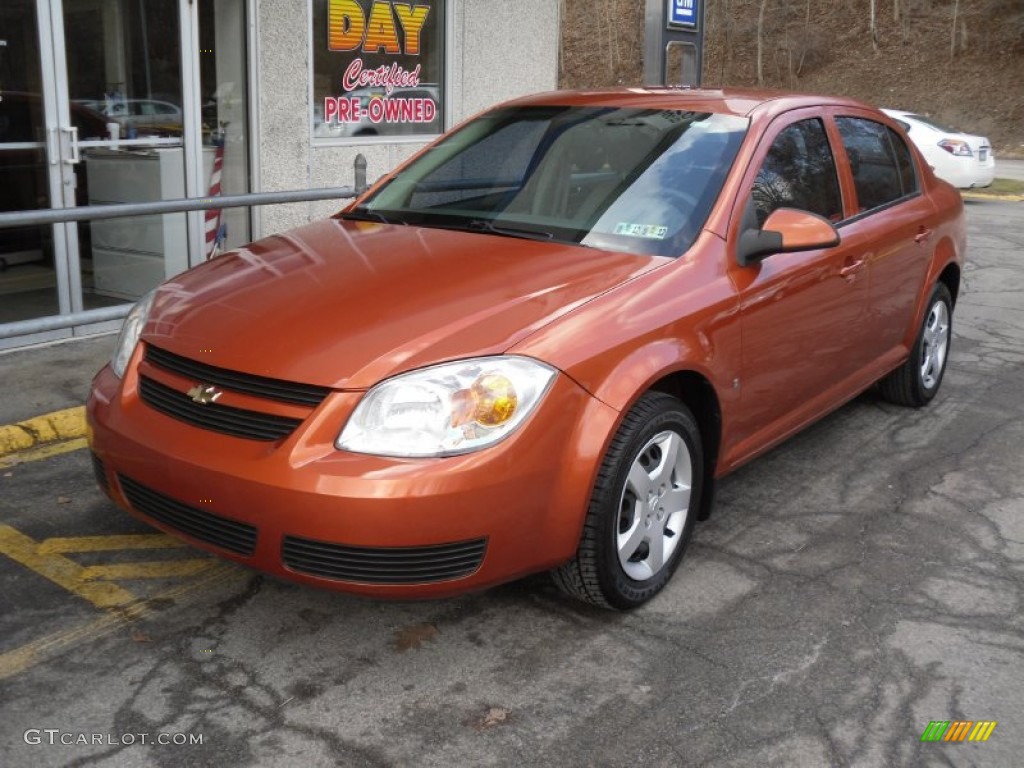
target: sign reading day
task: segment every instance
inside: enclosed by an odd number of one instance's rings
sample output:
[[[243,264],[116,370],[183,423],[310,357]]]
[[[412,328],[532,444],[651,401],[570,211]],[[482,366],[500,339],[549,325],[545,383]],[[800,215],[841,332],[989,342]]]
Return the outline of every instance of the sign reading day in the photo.
[[[414,98],[403,96],[403,90],[421,86],[422,65],[418,59],[424,51],[424,27],[433,9],[431,4],[377,0],[362,3],[357,0],[328,0],[327,46],[329,51],[352,56],[343,70],[342,85],[344,94],[325,96],[323,113],[326,123],[358,123],[367,121],[374,124],[430,123],[437,118],[437,102],[421,94]]]

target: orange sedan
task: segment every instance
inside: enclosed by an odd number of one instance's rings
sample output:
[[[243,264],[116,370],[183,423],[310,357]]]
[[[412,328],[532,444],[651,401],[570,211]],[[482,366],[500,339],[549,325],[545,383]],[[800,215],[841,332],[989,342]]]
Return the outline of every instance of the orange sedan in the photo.
[[[97,481],[116,503],[160,529],[210,551],[287,579],[378,597],[430,597],[466,593],[547,569],[568,594],[618,610],[638,606],[662,589],[680,563],[696,521],[708,516],[717,479],[874,385],[889,401],[922,407],[936,394],[946,365],[965,249],[965,225],[959,193],[936,178],[895,122],[876,110],[849,100],[745,92],[633,89],[618,91],[544,94],[502,105],[449,132],[336,216],[240,248],[170,280],[140,301],[126,321],[113,360],[96,376],[87,408]]]

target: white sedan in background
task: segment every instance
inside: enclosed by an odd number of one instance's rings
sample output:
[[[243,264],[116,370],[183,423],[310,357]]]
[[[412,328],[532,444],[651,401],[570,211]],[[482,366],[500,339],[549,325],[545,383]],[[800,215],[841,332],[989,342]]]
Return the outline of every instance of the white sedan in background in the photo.
[[[938,176],[956,187],[964,189],[986,187],[992,184],[995,174],[995,160],[989,140],[985,137],[967,134],[941,126],[930,119],[913,113],[898,110],[882,109],[885,113],[900,123],[910,138],[914,142]]]

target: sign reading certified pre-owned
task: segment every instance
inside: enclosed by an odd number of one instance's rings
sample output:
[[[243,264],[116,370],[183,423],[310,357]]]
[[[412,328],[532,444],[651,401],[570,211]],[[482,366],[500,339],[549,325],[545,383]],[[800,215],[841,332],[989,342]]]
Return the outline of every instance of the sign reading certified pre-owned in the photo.
[[[697,24],[698,0],[669,0],[668,7],[668,26],[675,28],[681,27],[688,28],[695,28]]]
[[[444,0],[392,2],[384,0],[314,0],[314,100],[313,131],[316,138],[330,138],[379,135],[384,136],[439,133],[442,128],[440,100],[443,72]]]

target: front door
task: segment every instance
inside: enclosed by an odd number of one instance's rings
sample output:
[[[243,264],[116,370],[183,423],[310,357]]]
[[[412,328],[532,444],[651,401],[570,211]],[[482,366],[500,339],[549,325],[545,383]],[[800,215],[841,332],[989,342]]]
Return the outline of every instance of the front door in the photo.
[[[739,293],[742,322],[742,363],[740,375],[740,408],[731,438],[738,446],[728,463],[742,460],[793,433],[836,401],[837,393],[846,391],[868,360],[869,284],[866,259],[856,245],[844,242],[835,247],[794,253],[777,253],[752,266],[731,265],[731,273]],[[844,217],[844,207],[834,154],[824,121],[819,116],[800,119],[798,114],[785,117],[753,164],[745,203],[746,224],[760,226],[773,210],[784,207],[810,211],[838,224]]]

